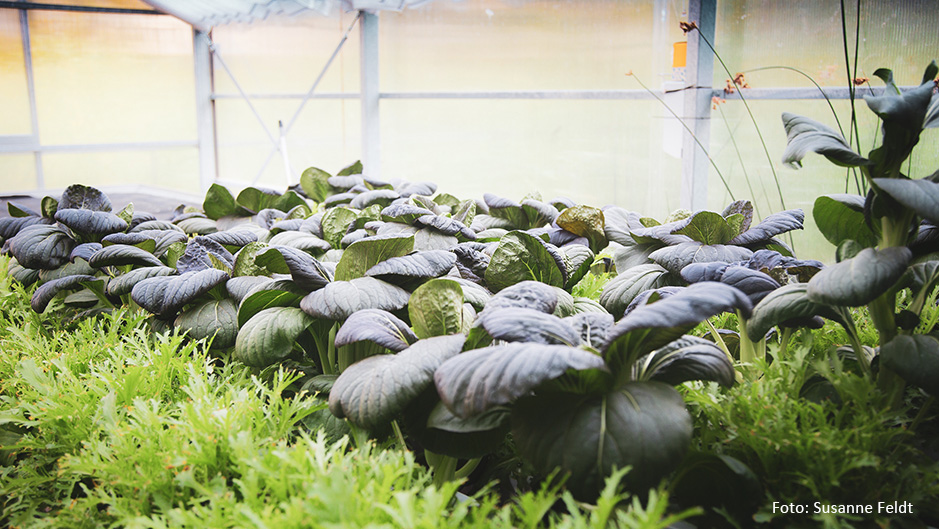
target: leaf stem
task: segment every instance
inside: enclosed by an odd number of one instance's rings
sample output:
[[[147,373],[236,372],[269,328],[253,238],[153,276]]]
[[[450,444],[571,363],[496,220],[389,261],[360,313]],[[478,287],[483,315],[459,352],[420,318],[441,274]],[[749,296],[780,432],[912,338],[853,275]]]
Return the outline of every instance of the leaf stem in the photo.
[[[727,356],[729,361],[733,364],[734,359],[727,346],[717,329],[710,320],[711,319],[706,319],[704,322],[709,329],[711,334],[714,338],[715,343],[722,349]]]
[[[911,423],[908,429],[912,432],[916,430],[919,425],[920,425],[927,415],[929,410],[935,401],[935,396],[929,396]]]

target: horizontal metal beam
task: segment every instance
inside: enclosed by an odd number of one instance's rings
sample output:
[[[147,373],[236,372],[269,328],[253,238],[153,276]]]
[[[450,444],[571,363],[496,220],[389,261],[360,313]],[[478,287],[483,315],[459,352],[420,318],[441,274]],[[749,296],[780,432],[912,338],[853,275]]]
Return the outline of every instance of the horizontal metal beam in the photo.
[[[195,140],[184,140],[182,141],[140,142],[112,143],[40,145],[33,142],[18,142],[0,143],[0,153],[20,153],[39,152],[43,153],[84,152],[103,152],[137,150],[149,150],[197,147],[199,143]]]
[[[0,1],[0,8],[7,8],[23,10],[37,10],[60,11],[115,14],[132,14],[155,15],[165,15],[162,11],[143,9],[121,8],[99,7],[75,5],[50,4],[22,1]]]
[[[380,92],[379,97],[383,99],[416,99],[435,100],[439,99],[548,100],[651,100],[663,97],[664,91],[627,90],[532,90],[528,91],[428,92]],[[756,100],[776,100],[823,99],[826,95],[833,100],[846,100],[851,98],[847,88],[839,87],[827,87],[822,89],[805,87],[797,88],[752,88],[744,89],[745,98]],[[251,99],[284,100],[304,99],[308,94],[298,93],[254,93],[248,94]],[[315,93],[309,97],[313,99],[359,99],[361,94],[352,92]],[[855,90],[858,98],[864,95],[883,95],[884,87],[865,88]],[[729,94],[721,90],[714,90],[712,96],[728,100],[740,100],[739,90]],[[240,99],[241,95],[230,93],[216,93],[211,96],[213,100]],[[915,87],[900,87],[904,91]]]
[[[816,88],[802,87],[798,88],[749,88],[743,89],[744,97],[749,100],[787,100],[810,99],[824,99],[826,95],[831,100],[850,100],[850,90],[846,87],[825,87],[820,90]],[[884,87],[857,87],[855,91],[855,96],[859,101],[865,95],[881,96],[884,92]],[[740,89],[731,93],[727,93],[722,90],[714,90],[713,96],[728,100],[740,100]],[[898,87],[904,92],[917,87],[915,86]]]
[[[533,90],[529,91],[490,91],[468,92],[381,92],[380,97],[384,99],[522,99],[537,100],[554,99],[595,100],[639,100],[654,99],[654,94],[644,90]]]

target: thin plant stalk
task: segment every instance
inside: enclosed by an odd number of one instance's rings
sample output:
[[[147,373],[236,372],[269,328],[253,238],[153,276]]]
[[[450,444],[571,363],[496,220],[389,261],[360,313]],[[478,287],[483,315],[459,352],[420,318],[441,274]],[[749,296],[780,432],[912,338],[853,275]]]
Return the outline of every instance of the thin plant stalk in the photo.
[[[755,199],[755,193],[743,160],[743,158],[733,132],[725,115],[720,105],[716,105],[724,123],[740,164],[748,188],[750,192],[750,196],[754,198],[753,202],[754,208],[758,217],[763,218],[760,214],[757,201]],[[762,185],[762,180],[760,180],[761,187],[763,187],[764,196],[768,196],[765,189]]]
[[[719,348],[723,350],[727,357],[730,362],[733,363],[734,359],[722,337],[720,335],[717,329],[710,320],[711,319],[706,319],[704,322],[709,329],[710,332]]]
[[[849,56],[847,26],[845,4],[844,0],[840,0],[843,44],[848,85],[851,111],[851,120],[849,128],[849,134],[853,132],[853,138],[849,137],[849,145],[853,145],[856,140],[858,148],[860,148],[860,137],[858,128],[856,108],[856,90],[854,82],[857,72],[857,62],[859,47],[860,13],[860,0],[857,0],[857,6],[855,36],[855,49],[853,73],[852,72],[851,61]],[[868,183],[864,181],[863,188],[863,192],[866,193]],[[861,192],[861,186],[858,191]]]
[[[781,206],[787,210],[778,176],[775,169],[774,163],[760,129],[745,96],[743,95],[742,90],[737,90],[741,101],[744,105],[753,124],[769,164],[779,195]],[[721,57],[704,34],[699,29],[698,34],[701,39],[708,47],[717,59],[728,76],[732,79],[735,78],[731,73]],[[792,242],[790,233],[790,243]]]
[[[630,72],[625,74],[634,78],[640,85],[640,86],[656,99],[682,126],[691,136],[696,144],[700,147],[719,177],[730,197],[732,201],[736,200],[732,191],[727,181],[717,165],[709,153],[707,148],[703,145],[690,128],[657,94],[650,89],[634,73]]]
[[[850,140],[850,136],[846,134],[831,100],[819,84],[809,75],[800,69],[792,67],[779,65],[768,66],[746,70],[743,73],[749,73],[766,70],[778,69],[791,71],[800,74],[815,86],[823,97],[828,105],[835,121],[841,136]],[[863,194],[861,180],[858,178],[857,169],[853,167],[846,168],[848,175],[853,175],[858,194]],[[848,193],[848,186],[849,178],[846,178],[845,187],[845,192]]]

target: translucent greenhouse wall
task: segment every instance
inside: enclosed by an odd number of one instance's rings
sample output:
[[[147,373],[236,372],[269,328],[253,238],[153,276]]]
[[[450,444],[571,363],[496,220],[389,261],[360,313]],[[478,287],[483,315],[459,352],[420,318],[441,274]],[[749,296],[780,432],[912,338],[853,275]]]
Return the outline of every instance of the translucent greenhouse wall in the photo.
[[[615,204],[660,219],[679,206],[681,126],[658,100],[622,98],[615,93],[642,90],[639,81],[657,92],[682,73],[673,67],[673,45],[686,39],[678,24],[687,18],[686,3],[663,0],[579,0],[563,2],[512,0],[439,0],[419,8],[379,15],[381,177],[438,182],[441,190],[468,198],[490,192],[517,200],[533,191],[595,205]],[[192,29],[170,16],[27,11],[37,119],[33,123],[20,11],[0,8],[0,192],[60,188],[77,181],[95,185],[142,184],[191,193],[200,192],[199,159]],[[273,149],[279,122],[287,124],[356,15],[336,12],[331,17],[309,16],[214,28],[213,90],[217,177],[230,186],[256,185],[279,188],[311,164],[333,172],[363,156],[359,28],[352,33],[286,137],[287,160]],[[806,210],[807,229],[793,239],[799,256],[832,261],[833,248],[815,231],[810,210],[817,194],[856,191],[853,177],[813,155],[799,172],[781,165],[785,136],[779,115],[787,110],[837,125],[825,100],[749,99],[750,114],[738,97],[730,96],[711,110],[707,206],[719,210],[733,198],[753,198],[761,217],[788,207]],[[762,69],[774,65],[797,67],[828,89],[847,85],[839,1],[776,2],[769,0],[717,1],[715,48],[732,73],[744,72],[753,89],[811,87],[809,80],[790,70]],[[932,27],[935,2],[906,0],[901,2],[861,2],[858,76],[871,77],[877,67],[892,67],[900,85],[917,84],[927,63],[939,55],[939,35]],[[936,135],[929,131],[914,154],[911,173],[920,176],[939,167]],[[862,150],[869,150],[878,129],[863,101],[857,103]],[[132,0],[57,1],[63,3],[125,7],[148,7]],[[855,4],[846,13],[849,53],[854,58]],[[833,101],[842,128],[848,128],[851,108],[846,100]],[[729,77],[715,61],[713,87],[722,88]],[[246,92],[257,115],[240,95]]]
[[[62,188],[74,182],[85,182],[103,186],[143,184],[198,193],[196,134],[194,111],[191,30],[186,24],[166,16],[83,13],[36,10],[28,10],[28,27],[36,111],[35,123],[31,123],[28,87],[22,42],[24,35],[19,10],[0,9],[0,82],[3,120],[0,126],[0,191],[13,192]],[[33,152],[15,152],[6,139],[21,140],[23,150],[41,145],[41,158],[37,163]]]

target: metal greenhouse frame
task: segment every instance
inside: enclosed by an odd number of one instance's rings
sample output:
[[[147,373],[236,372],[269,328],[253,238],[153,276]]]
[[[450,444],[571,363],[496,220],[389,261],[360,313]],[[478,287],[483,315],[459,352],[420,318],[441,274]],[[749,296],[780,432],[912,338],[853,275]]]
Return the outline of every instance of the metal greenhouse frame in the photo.
[[[309,10],[322,10],[329,0],[143,0],[155,8],[151,10],[60,5],[23,1],[0,1],[0,8],[19,9],[32,130],[30,135],[0,136],[0,153],[34,153],[39,192],[44,190],[43,153],[198,147],[200,187],[203,191],[219,179],[215,122],[215,104],[218,100],[241,98],[249,106],[270,142],[270,151],[254,182],[279,152],[289,172],[285,139],[306,103],[312,99],[360,99],[362,121],[362,160],[372,176],[379,176],[381,147],[380,126],[380,101],[386,99],[591,100],[644,100],[663,97],[664,93],[641,90],[583,90],[443,92],[383,92],[379,83],[379,11],[385,9],[400,10],[421,0],[343,0],[343,6],[358,13],[341,38],[332,54],[307,92],[302,94],[249,94],[244,91],[211,39],[211,26],[232,21],[257,21],[273,14],[290,15]],[[151,15],[172,14],[193,26],[197,140],[53,145],[40,143],[29,31],[30,10],[60,10],[82,12]],[[709,159],[702,147],[710,142],[711,98],[740,99],[739,93],[727,95],[711,86],[714,69],[714,55],[710,47],[701,43],[701,33],[713,43],[715,30],[716,0],[689,0],[688,18],[698,29],[687,34],[687,62],[684,86],[676,91],[683,102],[682,172],[680,205],[691,210],[700,210],[706,207]],[[360,45],[361,83],[359,93],[317,93],[318,84],[357,26]],[[851,95],[847,88],[810,89],[806,88],[778,89],[748,89],[746,99],[848,99]],[[270,130],[254,106],[253,100],[275,98],[298,100],[298,106],[291,119],[277,130]],[[219,93],[214,90],[214,64],[218,64],[231,79],[239,93]]]

